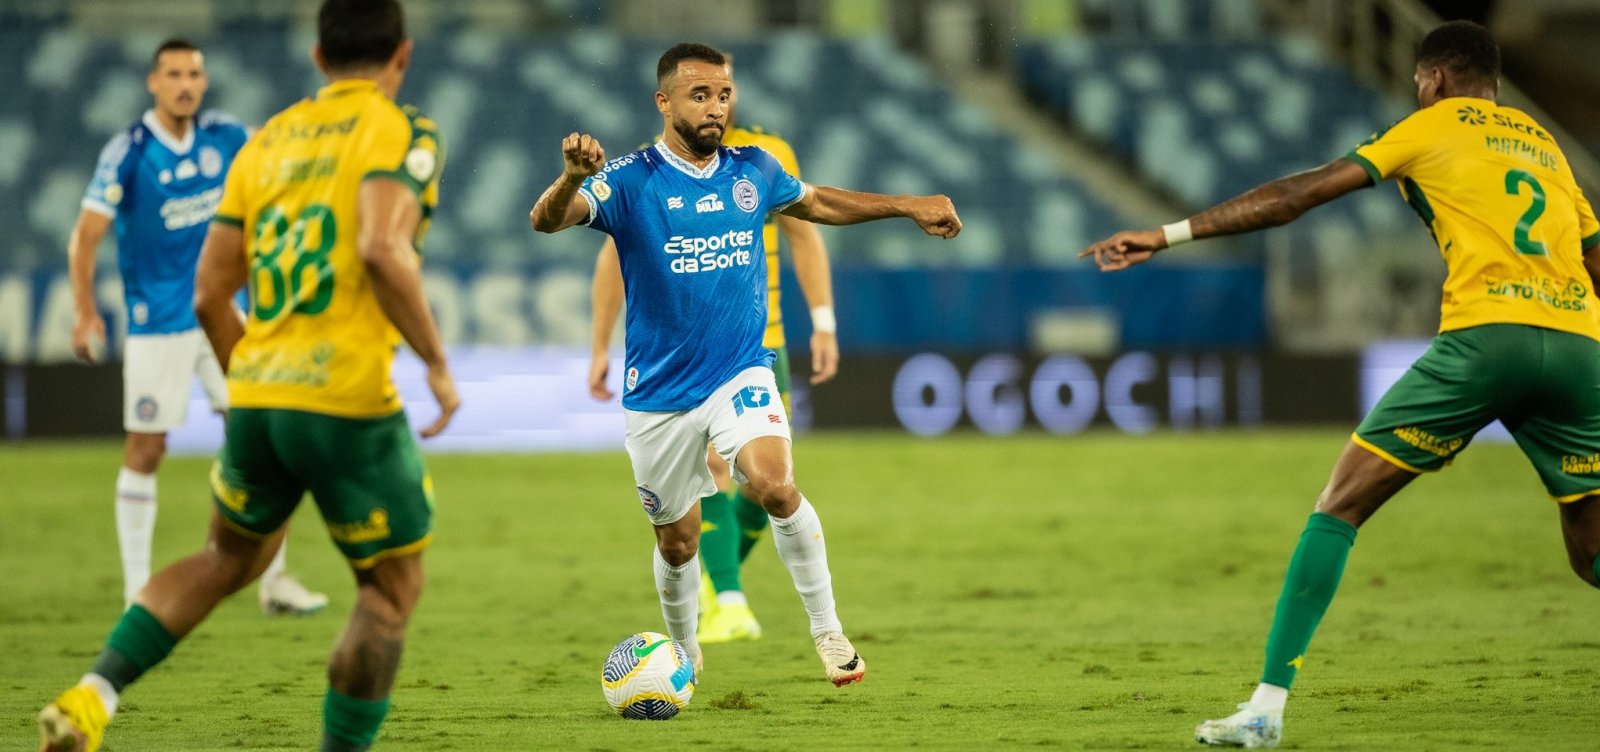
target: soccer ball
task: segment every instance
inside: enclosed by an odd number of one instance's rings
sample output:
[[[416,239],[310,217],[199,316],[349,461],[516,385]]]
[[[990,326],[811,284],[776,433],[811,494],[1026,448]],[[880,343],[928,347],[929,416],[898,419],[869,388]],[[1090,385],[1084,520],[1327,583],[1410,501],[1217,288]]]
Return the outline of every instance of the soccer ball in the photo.
[[[601,683],[606,702],[623,717],[638,720],[665,720],[674,717],[688,704],[696,688],[693,664],[683,646],[673,641],[666,635],[654,632],[642,632],[622,640],[611,652],[602,670]]]

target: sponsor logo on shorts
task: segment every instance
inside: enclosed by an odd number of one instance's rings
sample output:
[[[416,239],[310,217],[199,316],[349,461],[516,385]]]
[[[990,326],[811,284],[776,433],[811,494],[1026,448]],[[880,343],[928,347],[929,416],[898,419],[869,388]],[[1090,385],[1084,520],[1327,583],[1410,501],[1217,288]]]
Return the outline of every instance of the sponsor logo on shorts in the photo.
[[[762,386],[749,386],[742,389],[731,398],[736,417],[742,417],[746,409],[757,409],[767,407],[771,402],[771,395],[768,389]]]
[[[625,381],[625,388],[630,391],[635,388],[638,382],[639,374],[637,368],[628,368]]]
[[[149,395],[139,397],[135,404],[135,414],[138,419],[146,422],[155,420],[159,412],[159,406],[157,400]]]
[[[1441,439],[1416,427],[1402,427],[1394,430],[1394,435],[1404,442],[1425,452],[1444,458],[1450,457],[1464,446],[1465,438]]]
[[[661,500],[658,495],[651,491],[645,486],[638,486],[637,489],[643,508],[647,514],[655,515],[661,508]]]
[[[770,423],[778,424],[782,423],[782,419],[779,415],[775,414],[768,414],[768,419]]]
[[[1573,456],[1563,456],[1561,460],[1561,471],[1568,475],[1588,475],[1600,472],[1600,454],[1594,454],[1585,457]]]
[[[382,509],[373,509],[366,520],[342,523],[327,523],[326,527],[331,535],[336,541],[348,544],[359,544],[387,539],[390,535],[387,512]]]
[[[210,483],[213,494],[217,501],[230,510],[238,514],[243,514],[250,498],[247,491],[232,485],[223,478],[220,462],[214,462],[210,474]]]
[[[747,212],[753,212],[759,206],[759,192],[754,183],[747,179],[742,178],[734,184],[732,191],[736,205],[741,209]]]

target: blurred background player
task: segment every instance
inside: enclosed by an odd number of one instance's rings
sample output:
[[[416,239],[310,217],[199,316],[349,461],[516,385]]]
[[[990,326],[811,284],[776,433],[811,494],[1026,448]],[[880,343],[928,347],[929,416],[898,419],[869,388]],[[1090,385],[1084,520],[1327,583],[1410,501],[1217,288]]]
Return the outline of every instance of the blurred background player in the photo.
[[[105,324],[94,299],[95,250],[114,220],[129,332],[124,347],[124,463],[116,482],[116,518],[124,577],[124,602],[130,605],[150,576],[153,532],[157,512],[156,473],[166,449],[166,432],[184,423],[192,379],[198,376],[214,410],[227,409],[225,377],[196,321],[193,305],[195,268],[207,227],[221,196],[227,171],[247,137],[246,129],[231,116],[215,111],[199,112],[208,84],[202,52],[188,40],[170,39],[157,47],[146,84],[156,103],[136,123],[115,135],[103,150],[71,235],[68,249],[76,313],[72,347],[79,358],[92,363],[105,338]],[[284,549],[280,546],[259,586],[259,602],[263,612],[309,614],[326,607],[326,595],[310,592],[285,571]]]
[[[421,434],[433,436],[446,426],[459,403],[436,328],[422,294],[418,247],[436,200],[443,153],[432,121],[393,102],[410,62],[412,43],[405,38],[402,10],[394,0],[326,0],[319,11],[315,60],[330,84],[271,119],[238,156],[202,252],[193,307],[229,378],[231,408],[223,450],[211,474],[214,510],[205,548],[156,574],[114,628],[90,674],[39,713],[44,750],[95,750],[123,689],[157,664],[225,598],[261,574],[304,492],[310,490],[335,542],[349,561],[359,588],[350,621],[329,661],[322,751],[366,750],[386,715],[404,643],[406,625],[423,585],[421,552],[431,540],[432,488],[389,375],[401,337],[424,363],[442,415]],[[246,324],[231,299],[248,278],[252,308]]]
[[[762,629],[743,592],[740,569],[768,524],[768,514],[743,488],[732,483],[729,467],[713,447],[708,447],[707,461],[718,490],[702,500],[701,558],[705,572],[702,579],[698,636],[701,644],[760,639]],[[825,383],[837,373],[839,356],[831,276],[826,248],[816,224],[779,214],[768,215],[763,231],[767,267],[768,319],[762,345],[777,354],[773,366],[778,392],[787,412],[792,412],[789,360],[782,317],[779,251],[779,234],[789,242],[796,274],[813,319],[811,384]],[[615,243],[608,237],[598,254],[593,281],[593,348],[588,387],[591,395],[604,402],[615,398],[605,384],[609,372],[610,340],[623,301],[623,286]],[[729,108],[724,146],[756,146],[770,153],[791,176],[802,177],[792,146],[779,136],[757,127],[743,128],[733,124],[738,87]]]
[[[1267,642],[1264,672],[1254,695],[1234,715],[1198,725],[1197,740],[1215,746],[1276,747],[1280,738],[1285,702],[1313,634],[1336,591],[1359,526],[1420,473],[1440,470],[1468,445],[1477,432],[1498,418],[1507,426],[1560,509],[1561,528],[1572,568],[1587,584],[1600,585],[1600,462],[1600,340],[1594,300],[1600,284],[1600,222],[1575,182],[1565,156],[1543,127],[1519,110],[1497,104],[1501,54],[1486,29],[1469,21],[1443,23],[1424,38],[1416,58],[1417,111],[1326,166],[1277,180],[1161,230],[1120,233],[1083,251],[1107,272],[1145,262],[1158,251],[1195,238],[1228,235],[1286,224],[1320,204],[1391,178],[1400,182],[1402,194],[1430,230],[1448,266],[1439,334],[1426,352],[1382,398],[1349,438],[1291,559]]]
[[[574,133],[563,140],[564,173],[542,194],[529,216],[536,231],[556,232],[582,223],[615,239],[629,310],[624,396],[629,452],[642,505],[655,527],[654,569],[668,633],[687,648],[699,671],[703,660],[697,639],[700,517],[699,500],[715,490],[703,454],[710,441],[730,464],[734,480],[746,485],[770,515],[778,553],[789,570],[811,621],[811,633],[828,678],[836,687],[862,680],[866,666],[844,634],[836,613],[821,526],[816,513],[794,485],[787,412],[771,395],[777,389],[771,367],[774,354],[760,344],[766,324],[767,278],[761,226],[772,211],[824,224],[851,224],[897,216],[911,217],[929,234],[950,238],[961,230],[952,204],[944,197],[887,196],[808,186],[784,172],[776,160],[759,148],[730,149],[722,145],[734,88],[725,55],[702,44],[679,44],[658,60],[656,104],[664,124],[660,142],[606,164],[602,146],[589,135]]]

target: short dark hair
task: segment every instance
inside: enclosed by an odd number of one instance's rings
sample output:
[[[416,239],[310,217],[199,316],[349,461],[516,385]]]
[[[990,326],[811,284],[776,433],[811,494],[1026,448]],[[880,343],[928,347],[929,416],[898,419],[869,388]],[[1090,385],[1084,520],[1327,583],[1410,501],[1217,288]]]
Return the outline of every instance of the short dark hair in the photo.
[[[715,65],[724,66],[729,64],[729,57],[717,49],[701,43],[680,43],[668,49],[659,59],[656,71],[658,87],[664,87],[666,80],[676,72],[679,64],[685,61],[701,61]]]
[[[162,54],[169,51],[199,51],[198,47],[187,39],[174,37],[166,40],[158,46],[151,59],[151,71],[156,70],[159,65],[159,61]]]
[[[1448,68],[1454,74],[1479,80],[1484,83],[1494,84],[1500,76],[1501,62],[1499,48],[1486,28],[1471,21],[1458,20],[1444,23],[1427,34],[1419,48],[1416,61],[1419,66]]]
[[[318,12],[318,42],[323,59],[330,69],[337,70],[384,65],[406,38],[403,11],[397,0],[324,0]]]

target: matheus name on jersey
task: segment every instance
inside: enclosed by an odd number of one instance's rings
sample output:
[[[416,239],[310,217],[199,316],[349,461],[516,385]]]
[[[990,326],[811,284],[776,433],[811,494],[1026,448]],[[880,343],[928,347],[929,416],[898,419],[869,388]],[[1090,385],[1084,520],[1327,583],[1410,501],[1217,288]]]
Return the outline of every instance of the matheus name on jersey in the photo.
[[[658,412],[693,409],[741,370],[771,363],[775,354],[762,345],[768,314],[768,269],[762,229],[767,217],[804,197],[806,186],[787,172],[769,153],[757,147],[721,147],[704,168],[695,167],[659,143],[612,161],[579,188],[591,211],[584,224],[612,236],[617,244],[626,297],[626,378],[623,405],[630,410]]]
[[[244,127],[230,116],[209,111],[198,114],[182,140],[172,137],[159,122],[153,110],[146,112],[140,121],[115,135],[101,152],[93,178],[82,201],[82,208],[113,219],[130,334],[158,334],[185,331],[198,326],[193,310],[195,268],[208,226],[219,202],[228,168],[248,136]]]

